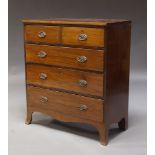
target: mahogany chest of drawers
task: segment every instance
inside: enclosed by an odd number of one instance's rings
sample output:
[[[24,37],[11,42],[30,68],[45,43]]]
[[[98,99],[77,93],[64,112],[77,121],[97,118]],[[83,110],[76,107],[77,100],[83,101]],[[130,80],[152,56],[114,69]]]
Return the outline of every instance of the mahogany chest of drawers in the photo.
[[[118,20],[98,19],[94,20],[86,19],[81,20],[73,19],[51,19],[47,20],[24,20],[24,37],[26,77],[27,107],[27,114],[26,123],[30,125],[32,118],[32,112],[41,112],[51,116],[59,120],[67,122],[78,122],[91,124],[98,129],[101,144],[106,145],[108,142],[108,131],[112,123],[118,123],[118,127],[122,130],[127,129],[128,123],[128,104],[129,82],[129,71],[130,49],[131,22],[126,20]]]

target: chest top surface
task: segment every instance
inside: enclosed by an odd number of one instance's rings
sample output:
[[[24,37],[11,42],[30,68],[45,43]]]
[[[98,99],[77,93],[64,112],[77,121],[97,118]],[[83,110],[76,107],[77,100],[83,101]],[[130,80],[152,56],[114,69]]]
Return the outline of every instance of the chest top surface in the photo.
[[[62,25],[60,24],[65,25],[85,25],[100,26],[105,26],[109,24],[118,23],[130,22],[129,20],[119,19],[87,19],[89,18],[85,19],[87,18],[78,19],[74,19],[60,18],[55,18],[53,19],[38,19],[28,20],[24,20],[22,21],[26,24],[53,24],[60,25],[58,24]]]

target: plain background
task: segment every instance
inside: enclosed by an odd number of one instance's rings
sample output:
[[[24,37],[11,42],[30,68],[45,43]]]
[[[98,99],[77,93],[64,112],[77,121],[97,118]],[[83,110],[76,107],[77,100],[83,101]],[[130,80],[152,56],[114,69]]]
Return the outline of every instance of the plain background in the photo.
[[[109,155],[114,154],[127,155],[132,153],[138,155],[136,154],[146,155],[146,62],[146,55],[147,57],[146,48],[146,7],[147,9],[146,0],[75,0],[10,0],[9,3],[9,155],[16,155],[20,154],[24,155],[39,154],[37,155],[48,154],[60,155],[58,154],[71,155],[101,154],[105,153]],[[132,21],[132,31],[131,54],[131,60],[130,85],[129,108],[129,127],[128,131],[121,133],[116,129],[110,131],[111,133],[109,144],[107,147],[103,147],[99,144],[96,130],[88,125],[83,127],[79,124],[61,123],[53,120],[49,117],[41,114],[34,114],[34,123],[29,126],[24,125],[25,118],[26,100],[24,82],[24,62],[23,39],[23,29],[21,20],[23,19],[60,18],[109,18],[128,19]]]

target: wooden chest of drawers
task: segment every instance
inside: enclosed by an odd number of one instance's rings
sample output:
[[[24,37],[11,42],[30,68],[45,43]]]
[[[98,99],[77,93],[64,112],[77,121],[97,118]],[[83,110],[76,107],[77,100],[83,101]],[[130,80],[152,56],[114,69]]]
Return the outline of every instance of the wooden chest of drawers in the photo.
[[[83,20],[67,19],[51,19],[47,20],[24,20],[24,36],[26,71],[27,108],[27,116],[26,123],[30,125],[32,118],[32,112],[41,112],[49,115],[59,120],[69,122],[76,122],[87,123],[95,126],[98,130],[101,144],[106,145],[108,142],[108,131],[112,123],[118,123],[119,128],[123,130],[127,129],[128,121],[128,104],[129,82],[129,71],[130,49],[130,44],[131,22],[126,20],[106,20],[102,19],[91,20],[87,19]]]

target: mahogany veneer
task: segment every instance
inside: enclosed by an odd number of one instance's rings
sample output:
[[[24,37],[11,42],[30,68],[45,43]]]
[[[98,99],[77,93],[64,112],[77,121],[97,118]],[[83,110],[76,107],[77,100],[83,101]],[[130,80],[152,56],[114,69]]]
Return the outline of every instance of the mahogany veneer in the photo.
[[[26,75],[27,103],[27,114],[26,123],[30,124],[32,120],[32,112],[41,112],[49,115],[59,120],[67,122],[76,122],[87,123],[95,126],[99,132],[101,144],[106,145],[108,142],[108,131],[112,123],[118,123],[119,128],[122,130],[126,130],[128,125],[128,106],[129,84],[129,72],[130,52],[131,22],[126,20],[102,19],[51,19],[47,20],[24,20],[25,59]]]

